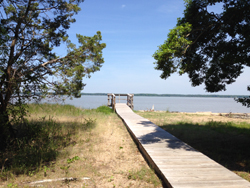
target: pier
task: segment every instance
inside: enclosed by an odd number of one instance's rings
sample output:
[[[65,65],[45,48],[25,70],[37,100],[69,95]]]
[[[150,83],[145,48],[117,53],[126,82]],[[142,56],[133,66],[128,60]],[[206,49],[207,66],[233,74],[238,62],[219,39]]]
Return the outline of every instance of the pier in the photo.
[[[124,122],[127,128],[141,152],[149,164],[161,178],[165,185],[170,188],[250,188],[250,182],[240,177],[193,148],[159,127],[148,120],[134,113],[128,105],[124,103],[116,103],[117,99],[116,100],[117,95],[110,94],[111,100],[109,104],[114,108],[116,112]]]
[[[111,106],[114,111],[115,109],[116,102],[120,103],[121,101],[126,100],[127,102],[126,101],[127,107],[128,105],[131,109],[135,109],[134,108],[133,100],[134,94],[117,94],[109,93],[108,95],[107,93],[108,99],[108,105],[110,108]],[[122,98],[125,97],[127,98]]]

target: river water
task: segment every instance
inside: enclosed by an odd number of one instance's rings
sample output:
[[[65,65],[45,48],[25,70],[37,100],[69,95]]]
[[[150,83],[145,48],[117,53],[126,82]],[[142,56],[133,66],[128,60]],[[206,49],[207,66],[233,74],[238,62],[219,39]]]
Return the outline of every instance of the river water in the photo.
[[[154,105],[154,110],[159,111],[167,111],[190,112],[204,112],[225,113],[250,113],[250,108],[247,108],[238,103],[232,98],[215,98],[193,97],[152,97],[134,96],[134,110],[150,110]],[[80,98],[71,100],[67,99],[63,102],[59,103],[66,104],[70,104],[75,106],[83,108],[88,109],[96,108],[102,105],[107,105],[107,101],[108,97],[106,96],[92,96],[84,95]],[[126,103],[126,100],[120,100],[121,103]],[[117,97],[117,103],[119,100]]]

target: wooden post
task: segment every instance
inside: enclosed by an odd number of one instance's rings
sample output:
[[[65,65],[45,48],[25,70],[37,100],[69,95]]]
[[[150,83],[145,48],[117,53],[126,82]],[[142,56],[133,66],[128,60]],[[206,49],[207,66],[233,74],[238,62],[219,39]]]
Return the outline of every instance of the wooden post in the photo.
[[[127,95],[127,104],[129,107],[129,102],[130,98],[129,100],[130,97],[128,93]]]
[[[134,109],[133,99],[134,95],[135,94],[131,94],[130,97],[130,101],[131,105],[130,108],[133,109]]]
[[[116,97],[113,93],[112,95],[112,109],[115,110],[116,98]]]
[[[108,106],[110,106],[110,95],[108,93]]]

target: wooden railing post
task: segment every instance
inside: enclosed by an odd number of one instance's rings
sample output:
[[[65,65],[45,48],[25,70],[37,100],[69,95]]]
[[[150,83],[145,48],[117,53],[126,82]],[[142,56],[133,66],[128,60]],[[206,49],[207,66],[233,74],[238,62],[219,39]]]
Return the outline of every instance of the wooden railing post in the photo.
[[[134,109],[133,99],[134,95],[135,94],[130,94],[130,108],[133,109]]]
[[[113,93],[112,95],[112,109],[115,110],[116,98],[116,97]]]
[[[108,93],[108,106],[110,106],[110,95]]]
[[[127,104],[129,107],[129,99],[130,101],[129,97],[130,97],[128,93],[127,95]]]

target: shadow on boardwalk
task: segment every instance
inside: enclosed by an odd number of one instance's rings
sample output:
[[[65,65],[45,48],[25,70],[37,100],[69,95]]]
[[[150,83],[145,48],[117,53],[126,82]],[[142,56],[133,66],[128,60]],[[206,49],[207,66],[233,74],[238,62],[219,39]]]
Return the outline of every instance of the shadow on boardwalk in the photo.
[[[176,137],[149,121],[140,121],[142,122],[136,124],[144,125],[142,126],[144,127],[150,127],[155,129],[154,133],[151,129],[151,133],[146,134],[142,136],[139,136],[138,139],[141,143],[145,144],[160,143],[164,143],[167,145],[164,147],[172,149],[182,149],[188,151],[193,151],[195,152],[196,150]]]
[[[165,124],[160,128],[156,126],[155,130],[158,132],[150,133],[140,137],[139,139],[143,141],[144,144],[150,144],[156,142],[164,142],[167,138],[172,140],[167,142],[166,147],[174,149],[181,149],[189,151],[198,151],[206,155],[210,158],[214,160],[227,168],[232,171],[235,171],[248,173],[248,180],[250,180],[249,171],[250,173],[250,149],[249,151],[250,140],[249,129],[233,127],[221,122],[213,122],[213,125],[200,125],[193,123],[179,123],[174,125],[170,124]],[[155,125],[149,121],[142,121],[140,124],[147,127]],[[165,130],[170,137],[166,138],[165,134],[158,134]],[[182,141],[178,140],[181,139]]]

